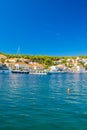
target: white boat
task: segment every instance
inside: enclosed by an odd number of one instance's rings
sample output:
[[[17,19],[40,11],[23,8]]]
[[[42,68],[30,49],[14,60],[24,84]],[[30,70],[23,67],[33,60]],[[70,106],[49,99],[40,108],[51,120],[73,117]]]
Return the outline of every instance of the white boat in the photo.
[[[64,71],[49,71],[48,74],[54,74],[65,73]]]
[[[36,75],[47,75],[47,72],[29,72],[29,74]]]
[[[3,69],[1,71],[0,69],[0,73],[10,73],[12,71],[8,69],[9,70]]]
[[[4,64],[0,66],[0,73],[10,73],[11,71],[11,69],[5,65]]]

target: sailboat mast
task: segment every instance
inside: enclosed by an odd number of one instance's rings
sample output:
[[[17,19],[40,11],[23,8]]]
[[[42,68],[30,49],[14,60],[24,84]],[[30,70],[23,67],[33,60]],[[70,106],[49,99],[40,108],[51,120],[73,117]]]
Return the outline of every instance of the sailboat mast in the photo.
[[[20,47],[18,47],[17,54],[18,61],[20,61]]]

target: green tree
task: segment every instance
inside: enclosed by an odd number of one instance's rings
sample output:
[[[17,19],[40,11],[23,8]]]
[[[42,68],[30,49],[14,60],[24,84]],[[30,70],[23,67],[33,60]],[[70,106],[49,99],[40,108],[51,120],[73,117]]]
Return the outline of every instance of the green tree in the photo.
[[[46,60],[45,58],[44,64],[48,66],[49,66],[53,65],[53,61],[49,58],[47,58]]]
[[[5,59],[1,58],[1,63],[5,63]]]

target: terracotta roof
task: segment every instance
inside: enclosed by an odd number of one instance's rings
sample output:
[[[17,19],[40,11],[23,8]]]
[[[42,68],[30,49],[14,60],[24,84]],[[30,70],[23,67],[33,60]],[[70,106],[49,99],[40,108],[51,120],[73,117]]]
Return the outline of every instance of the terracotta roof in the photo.
[[[37,63],[36,63],[29,64],[29,67],[36,67],[34,66],[43,68],[45,67],[41,64]]]
[[[10,58],[7,60],[18,60],[18,58]]]
[[[57,65],[57,67],[64,68],[64,65],[60,64],[61,65]]]
[[[17,62],[14,64],[18,64],[22,65],[26,64],[27,65],[26,63],[22,62]]]

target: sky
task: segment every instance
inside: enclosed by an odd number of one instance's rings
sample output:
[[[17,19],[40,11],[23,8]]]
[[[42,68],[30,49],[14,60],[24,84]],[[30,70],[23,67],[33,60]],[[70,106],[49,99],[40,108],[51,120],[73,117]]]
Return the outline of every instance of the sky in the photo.
[[[17,53],[18,47],[20,47],[20,53],[22,54],[43,55],[56,55],[60,56],[81,55],[87,55],[87,1],[85,0],[0,0],[0,52],[11,53]]]

